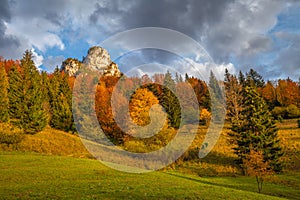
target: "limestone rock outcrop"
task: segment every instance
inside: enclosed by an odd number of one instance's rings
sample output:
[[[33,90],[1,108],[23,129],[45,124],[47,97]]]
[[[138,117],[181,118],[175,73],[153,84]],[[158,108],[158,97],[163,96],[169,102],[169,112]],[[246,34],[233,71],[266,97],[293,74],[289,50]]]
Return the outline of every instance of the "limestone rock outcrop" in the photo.
[[[107,76],[111,76],[120,77],[121,73],[119,69],[117,64],[113,62],[112,61],[109,54],[107,50],[103,48],[98,46],[94,46],[89,49],[88,52],[87,56],[83,58],[83,61],[81,62],[76,59],[70,58],[66,59],[62,64],[61,70],[62,70],[70,76],[75,76],[82,65],[85,65],[86,67],[90,67],[100,72],[102,75]]]
[[[61,68],[62,72],[63,71],[70,76],[76,76],[77,71],[80,69],[82,63],[76,59],[70,58],[69,58],[64,61],[63,62]]]
[[[120,77],[121,75],[121,73],[116,63],[112,62],[109,54],[106,49],[103,48],[98,46],[94,46],[96,47],[91,47],[88,52],[88,55],[84,58],[83,63],[84,64],[87,66],[100,71],[103,75],[108,76],[113,76]]]

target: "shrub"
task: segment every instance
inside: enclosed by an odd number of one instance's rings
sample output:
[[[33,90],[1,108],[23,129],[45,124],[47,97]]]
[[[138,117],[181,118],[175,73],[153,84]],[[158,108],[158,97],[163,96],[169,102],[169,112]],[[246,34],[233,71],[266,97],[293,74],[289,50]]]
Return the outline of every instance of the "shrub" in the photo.
[[[299,129],[300,127],[300,119],[297,120],[298,126]]]
[[[16,149],[18,144],[24,139],[24,135],[22,130],[13,126],[9,124],[1,123],[0,126],[0,144],[4,144],[8,147],[11,145],[15,145]]]
[[[281,119],[283,116],[284,118],[287,112],[286,107],[275,107],[272,111],[272,115],[273,115],[275,119]]]
[[[124,144],[125,149],[128,151],[136,153],[143,153],[147,152],[147,148],[145,144],[141,141],[126,141]]]
[[[288,118],[296,118],[300,116],[300,109],[295,105],[292,104],[287,107],[287,112]]]
[[[295,105],[292,104],[287,107],[275,107],[272,111],[272,113],[275,119],[280,119],[280,117],[282,117],[286,119],[289,118],[289,119],[294,118],[296,118],[300,116],[300,108],[299,108]]]

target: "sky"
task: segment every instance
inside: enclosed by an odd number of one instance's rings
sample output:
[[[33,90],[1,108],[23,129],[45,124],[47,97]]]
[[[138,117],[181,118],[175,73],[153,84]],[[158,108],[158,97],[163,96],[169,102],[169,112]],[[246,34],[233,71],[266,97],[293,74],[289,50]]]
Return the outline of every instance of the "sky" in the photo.
[[[71,57],[81,60],[87,53],[89,47],[98,45],[115,34],[135,28],[150,27],[161,27],[181,32],[201,44],[216,64],[216,69],[221,75],[227,67],[233,74],[241,70],[245,72],[252,68],[256,70],[267,79],[290,78],[297,80],[300,76],[300,1],[294,0],[153,0],[91,0],[87,1],[81,0],[0,0],[0,55],[6,59],[20,59],[25,50],[29,49],[33,52],[35,64],[42,70],[51,71],[65,59]],[[128,53],[126,58],[117,60],[121,70],[128,71],[129,65],[156,62],[162,64],[179,63],[174,56],[160,50],[150,49]],[[205,69],[205,65],[197,63],[197,58],[189,58],[189,60],[199,67]],[[128,42],[119,47],[126,49]],[[178,42],[179,48],[183,45]],[[164,62],[171,59],[173,62]]]

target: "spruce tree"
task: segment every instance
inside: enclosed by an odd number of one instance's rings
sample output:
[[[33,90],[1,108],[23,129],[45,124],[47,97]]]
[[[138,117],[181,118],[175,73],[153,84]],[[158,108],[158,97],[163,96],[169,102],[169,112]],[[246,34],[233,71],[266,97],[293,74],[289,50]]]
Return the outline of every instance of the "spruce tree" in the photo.
[[[43,103],[44,99],[43,95],[41,77],[33,61],[31,52],[27,50],[24,55],[21,61],[21,65],[23,72],[23,83],[25,87],[24,100],[25,107],[23,120],[21,122],[21,126],[27,134],[28,133],[33,134],[38,132],[44,129],[47,124],[47,117],[46,113],[43,108]]]
[[[246,80],[244,75],[242,71],[239,71],[239,75],[238,78],[240,85],[242,85],[244,88],[246,85]]]
[[[70,130],[74,131],[74,128],[72,112],[72,92],[68,84],[68,81],[67,76],[63,76],[61,72],[60,72],[58,68],[56,68],[53,74],[53,76],[51,80],[51,84],[49,89],[49,93],[51,110],[51,116],[50,123],[51,127],[59,129],[66,131],[70,131]]]
[[[251,70],[247,73],[246,74],[246,81],[248,85],[251,85],[256,87],[260,87],[260,88],[264,86],[265,84],[265,82],[262,76],[256,71],[253,69],[249,69]]]
[[[49,124],[50,116],[50,99],[49,95],[50,81],[47,72],[42,72],[41,75],[41,90],[43,98],[43,104],[42,106],[46,113],[47,117],[47,124]]]
[[[5,69],[3,65],[0,65],[0,123],[9,121],[9,112],[8,108],[9,104],[8,92],[9,84],[7,76]]]
[[[33,134],[38,132],[42,130],[47,124],[47,117],[46,113],[43,109],[43,94],[41,88],[41,78],[39,73],[33,62],[32,57],[32,53],[27,50],[24,54],[21,63],[21,74],[15,67],[10,74],[10,88],[9,92],[10,100],[11,117],[14,118],[12,122],[19,127],[23,129],[25,133]]]
[[[283,154],[279,139],[277,133],[277,129],[275,125],[275,121],[269,111],[267,105],[263,99],[256,90],[255,88],[246,86],[244,89],[244,99],[242,115],[237,120],[233,121],[232,128],[233,133],[232,136],[236,142],[235,152],[238,156],[240,165],[243,161],[249,154],[252,147],[256,151],[262,151],[264,156],[264,160],[270,163],[270,167],[276,172],[280,172],[282,169],[282,163],[280,162],[280,158]]]
[[[161,100],[160,100],[162,105],[168,114],[168,117],[170,125],[175,128],[179,128],[181,120],[181,115],[180,104],[175,94],[175,82],[172,77],[171,73],[168,71],[165,75],[163,91],[163,95]]]
[[[13,66],[9,72],[8,74],[9,78],[9,90],[8,94],[9,100],[9,115],[12,123],[15,125],[17,124],[20,119],[21,121],[22,115],[22,113],[24,109],[23,98],[24,94],[23,93],[24,88],[23,90],[24,85],[22,82],[22,76],[16,66]]]

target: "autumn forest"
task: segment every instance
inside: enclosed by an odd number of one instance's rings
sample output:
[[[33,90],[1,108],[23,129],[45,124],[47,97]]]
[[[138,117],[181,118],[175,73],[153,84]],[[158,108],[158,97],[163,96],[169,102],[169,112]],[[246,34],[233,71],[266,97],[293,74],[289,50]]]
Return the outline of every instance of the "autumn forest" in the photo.
[[[260,193],[265,176],[280,173],[284,170],[285,162],[282,158],[286,152],[282,140],[278,135],[278,129],[276,124],[287,120],[297,120],[300,116],[300,82],[289,78],[274,80],[265,80],[254,68],[245,73],[231,74],[227,69],[224,73],[224,80],[218,81],[212,72],[208,82],[191,76],[189,74],[181,75],[168,72],[164,74],[144,75],[140,77],[128,77],[102,76],[97,82],[95,97],[95,110],[98,121],[107,137],[115,144],[129,151],[137,153],[149,152],[157,150],[166,145],[172,140],[181,124],[197,123],[201,127],[207,128],[210,124],[212,119],[212,109],[211,104],[215,95],[210,95],[211,89],[218,90],[223,86],[226,105],[226,114],[225,125],[229,130],[226,139],[235,145],[231,148],[235,156],[234,162],[239,168],[243,174],[256,177]],[[33,63],[31,51],[26,51],[21,60],[0,60],[0,142],[3,149],[18,150],[18,145],[29,135],[36,135],[47,127],[77,135],[77,130],[83,130],[87,124],[79,120],[74,124],[72,101],[81,101],[80,98],[72,98],[72,91],[76,80],[83,77],[70,76],[57,67],[52,73],[39,71]],[[118,95],[117,102],[120,110],[128,103],[125,99],[129,99],[129,113],[134,123],[140,126],[144,126],[150,123],[149,111],[154,104],[161,104],[167,115],[167,119],[162,128],[155,136],[144,138],[136,138],[132,136],[137,133],[128,134],[121,129],[115,119],[111,105],[111,100],[114,87],[118,83],[120,88],[130,88],[135,92],[131,94]],[[186,83],[191,86],[196,97],[199,110],[189,110],[191,116],[195,113],[199,113],[196,118],[186,117],[184,122],[181,118],[180,102],[173,91],[184,91]],[[193,143],[189,150],[176,161],[177,164],[193,162],[198,157],[195,153],[201,146]],[[92,136],[91,140],[97,142],[97,136]],[[94,82],[87,79],[85,83]],[[84,106],[85,102],[79,102]],[[300,119],[297,124],[300,126]],[[127,127],[129,132],[131,127]]]

